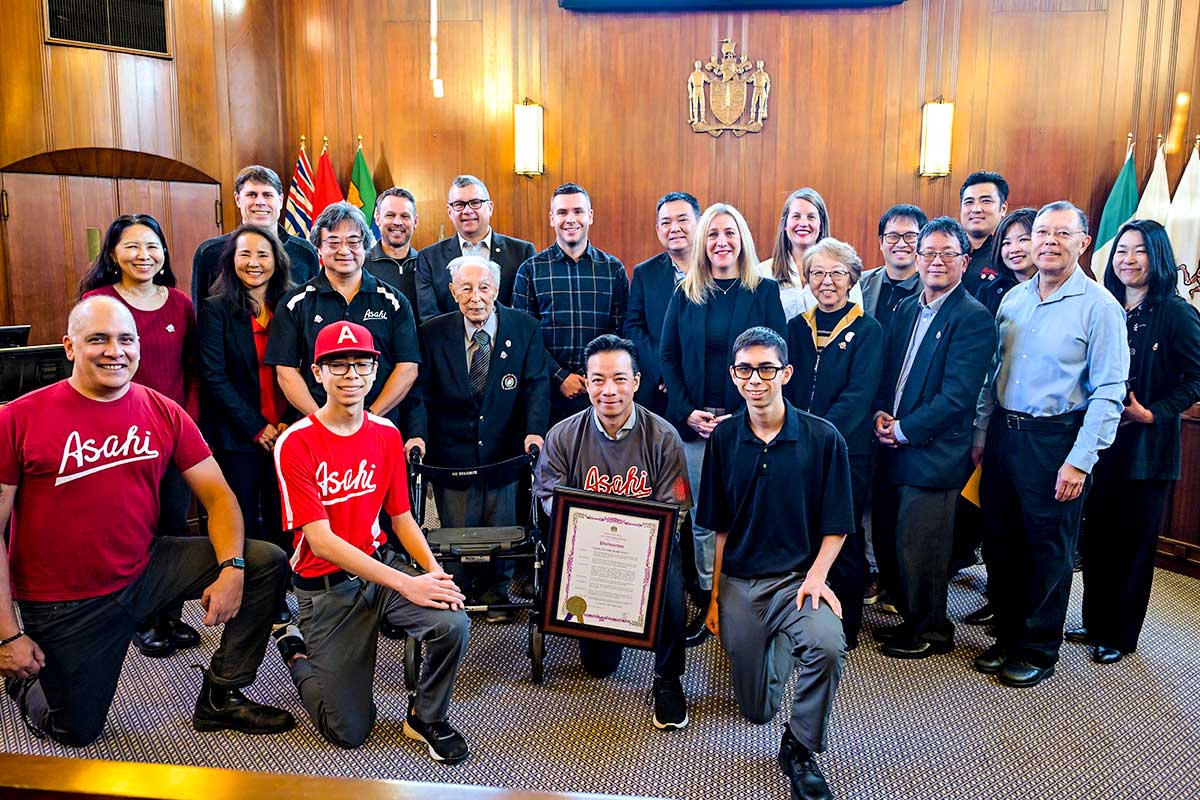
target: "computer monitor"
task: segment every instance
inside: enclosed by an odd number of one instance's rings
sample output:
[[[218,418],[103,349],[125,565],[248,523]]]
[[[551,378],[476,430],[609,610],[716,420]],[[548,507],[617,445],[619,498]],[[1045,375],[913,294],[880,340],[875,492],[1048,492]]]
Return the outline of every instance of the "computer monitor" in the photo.
[[[0,348],[9,348],[28,346],[31,326],[27,324],[25,325],[12,325],[0,326]]]
[[[25,394],[71,376],[71,362],[67,360],[64,346],[60,344],[4,348],[0,349],[0,403],[9,402]]]

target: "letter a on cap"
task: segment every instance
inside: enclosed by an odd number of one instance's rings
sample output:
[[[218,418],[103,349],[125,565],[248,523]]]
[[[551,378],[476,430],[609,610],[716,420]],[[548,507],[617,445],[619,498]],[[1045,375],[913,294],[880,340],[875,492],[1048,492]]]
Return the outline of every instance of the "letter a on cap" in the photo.
[[[341,345],[347,341],[347,340],[355,344],[359,343],[352,329],[349,325],[342,325],[336,343],[337,345]]]

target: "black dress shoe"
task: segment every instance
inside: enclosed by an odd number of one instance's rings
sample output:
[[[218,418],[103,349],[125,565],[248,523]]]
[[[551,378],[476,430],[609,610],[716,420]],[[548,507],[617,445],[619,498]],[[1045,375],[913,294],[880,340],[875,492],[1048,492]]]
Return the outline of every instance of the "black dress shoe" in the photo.
[[[198,646],[201,640],[199,633],[193,628],[180,620],[174,619],[162,620],[156,627],[159,633],[170,640],[176,649],[185,649]]]
[[[784,774],[788,777],[791,787],[791,799],[796,800],[832,800],[833,796],[813,754],[795,739],[789,728],[786,728],[777,758],[779,764]]]
[[[1108,664],[1115,663],[1123,658],[1125,653],[1115,648],[1108,647],[1103,645],[1095,645],[1093,652],[1093,661],[1100,664]]]
[[[1067,629],[1064,633],[1064,637],[1066,641],[1074,643],[1087,644],[1091,644],[1091,638],[1087,628],[1082,626],[1077,628]]]
[[[1016,688],[1031,688],[1054,674],[1055,668],[1051,666],[1042,668],[1023,661],[1007,661],[999,675],[1000,681],[1006,685]]]
[[[889,642],[908,639],[912,636],[910,627],[905,623],[901,623],[896,625],[879,627],[875,628],[872,633],[873,637],[880,642]]]
[[[706,626],[706,621],[708,609],[711,602],[711,592],[703,592],[692,596],[694,602],[703,598],[704,602],[696,602],[698,609],[696,616],[685,626],[685,647],[692,648],[702,645],[709,637],[711,633]]]
[[[999,644],[994,644],[978,655],[974,660],[974,666],[976,670],[984,674],[993,675],[1000,673],[1007,659],[1007,649]]]
[[[133,643],[140,653],[144,656],[152,658],[164,658],[173,655],[176,648],[169,636],[162,632],[156,627],[152,627],[143,631],[134,632]]]
[[[286,625],[292,623],[292,614],[285,602],[279,609],[277,609],[272,619],[272,625]]]
[[[250,701],[240,690],[213,684],[206,672],[193,717],[193,726],[196,731],[209,732],[229,729],[251,734],[270,734],[281,733],[291,730],[295,725],[295,718],[287,711]]]
[[[993,624],[995,617],[995,613],[989,602],[979,609],[969,614],[962,619],[965,624],[981,626]]]
[[[893,658],[908,659],[921,659],[935,655],[949,653],[955,648],[953,642],[924,640],[917,638],[904,638],[887,641],[881,648],[881,652],[885,655]]]

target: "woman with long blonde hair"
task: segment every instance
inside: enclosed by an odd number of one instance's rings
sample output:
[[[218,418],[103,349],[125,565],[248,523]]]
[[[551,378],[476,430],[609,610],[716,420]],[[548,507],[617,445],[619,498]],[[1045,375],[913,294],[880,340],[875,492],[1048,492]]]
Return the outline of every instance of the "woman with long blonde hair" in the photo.
[[[664,379],[668,393],[667,417],[683,434],[693,494],[699,493],[705,442],[717,425],[744,406],[730,376],[733,340],[749,327],[766,326],[786,337],[786,321],[776,281],[759,274],[753,240],[743,215],[731,205],[718,203],[709,207],[698,222],[690,269],[671,298],[664,321],[661,352]],[[702,588],[711,589],[715,541],[712,532],[694,528],[697,567]]]

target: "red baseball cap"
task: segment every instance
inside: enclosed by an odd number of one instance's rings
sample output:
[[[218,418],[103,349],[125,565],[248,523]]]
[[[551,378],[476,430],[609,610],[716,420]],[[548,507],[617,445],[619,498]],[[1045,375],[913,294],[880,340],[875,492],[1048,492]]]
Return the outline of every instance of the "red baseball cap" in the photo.
[[[342,353],[358,353],[378,356],[379,352],[374,347],[372,334],[364,326],[348,321],[339,321],[325,327],[318,332],[315,343],[314,362],[318,362],[329,356]]]

